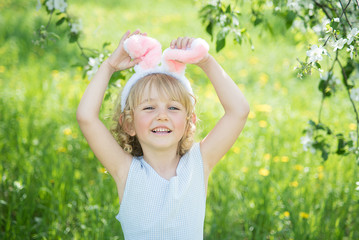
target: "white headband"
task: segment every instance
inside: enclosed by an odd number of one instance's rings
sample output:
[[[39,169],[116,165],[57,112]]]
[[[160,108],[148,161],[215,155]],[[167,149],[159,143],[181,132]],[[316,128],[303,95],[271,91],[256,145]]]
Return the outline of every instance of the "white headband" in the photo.
[[[134,68],[135,72],[123,88],[121,98],[121,110],[123,113],[127,99],[131,89],[137,81],[151,74],[159,73],[168,75],[180,81],[189,93],[193,95],[193,91],[189,82],[185,75],[185,68],[187,63],[197,63],[208,53],[209,47],[205,40],[198,38],[193,41],[190,48],[186,49],[177,49],[167,48],[162,55],[161,44],[155,39],[141,35],[134,35],[124,41],[124,49],[132,59],[136,59],[140,58],[141,60]]]

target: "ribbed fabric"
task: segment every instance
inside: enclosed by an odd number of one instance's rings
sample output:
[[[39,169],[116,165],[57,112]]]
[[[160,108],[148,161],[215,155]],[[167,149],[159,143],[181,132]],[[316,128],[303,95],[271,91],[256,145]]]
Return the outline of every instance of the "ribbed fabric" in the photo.
[[[199,143],[195,143],[191,149],[180,160],[176,171],[176,175],[169,180],[162,178],[142,157],[138,158],[133,158],[130,168],[119,213],[116,217],[120,222],[126,240],[157,240],[161,239],[172,240],[172,239],[191,240],[203,239],[203,227],[204,223],[206,199],[204,179],[203,164]]]

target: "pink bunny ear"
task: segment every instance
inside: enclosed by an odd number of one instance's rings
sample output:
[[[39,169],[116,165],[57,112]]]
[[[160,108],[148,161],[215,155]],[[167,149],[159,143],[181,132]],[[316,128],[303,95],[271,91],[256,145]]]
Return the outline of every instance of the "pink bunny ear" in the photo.
[[[137,72],[142,70],[146,70],[157,67],[160,62],[162,53],[161,44],[155,39],[146,36],[140,35],[134,35],[126,39],[124,43],[124,47],[125,51],[129,54],[132,59],[139,59],[137,58],[143,59],[135,67],[135,71]]]
[[[208,53],[209,47],[208,43],[204,40],[200,38],[196,38],[192,43],[190,49],[174,49],[168,48],[163,52],[162,61],[162,67],[167,71],[174,72],[179,74],[183,74],[187,63],[197,63]]]

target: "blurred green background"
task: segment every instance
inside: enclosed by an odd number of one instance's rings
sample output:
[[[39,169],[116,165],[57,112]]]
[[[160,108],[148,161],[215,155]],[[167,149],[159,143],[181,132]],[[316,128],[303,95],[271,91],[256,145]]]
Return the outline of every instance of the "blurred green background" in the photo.
[[[109,49],[113,50],[126,29],[134,30],[138,28],[159,40],[164,48],[168,47],[171,40],[180,36],[202,37],[210,43],[213,55],[243,91],[251,106],[251,112],[243,133],[230,151],[215,168],[209,180],[205,226],[205,239],[359,239],[359,193],[354,182],[359,181],[358,170],[354,157],[331,156],[327,162],[323,163],[320,155],[304,152],[300,140],[308,119],[317,119],[321,97],[317,89],[319,74],[299,80],[293,70],[297,57],[304,58],[308,43],[313,43],[313,37],[289,32],[283,35],[270,36],[260,29],[250,29],[255,50],[247,43],[235,45],[228,41],[224,50],[217,54],[214,45],[201,24],[198,14],[202,2],[191,0],[164,1],[76,0],[68,2],[68,13],[82,20],[83,30],[80,41],[84,47],[100,48],[105,41],[111,42]],[[83,137],[76,122],[75,111],[88,82],[81,69],[72,66],[84,61],[76,44],[68,44],[64,26],[57,28],[52,24],[49,29],[64,37],[41,48],[31,43],[35,38],[34,31],[48,22],[48,16],[44,8],[36,11],[36,1],[15,0],[3,0],[0,4],[0,218],[0,239],[123,239],[120,224],[115,218],[119,208],[118,198],[114,182],[94,156]],[[192,81],[194,90],[198,98],[197,113],[200,120],[197,126],[197,140],[203,138],[221,116],[222,110],[213,88],[202,72],[196,66],[187,66],[187,75]],[[335,97],[325,102],[322,120],[335,128],[355,128],[354,117],[350,110],[350,104],[339,91]],[[110,87],[111,97],[107,98],[101,113],[102,118],[109,125],[114,101],[119,88]]]

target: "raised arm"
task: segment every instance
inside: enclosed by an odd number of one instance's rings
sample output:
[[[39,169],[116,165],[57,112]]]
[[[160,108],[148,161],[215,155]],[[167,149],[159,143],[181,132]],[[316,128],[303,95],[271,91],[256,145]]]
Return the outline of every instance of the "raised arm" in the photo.
[[[214,87],[225,112],[224,116],[219,120],[215,126],[205,138],[201,142],[201,151],[205,167],[205,175],[208,177],[210,171],[215,165],[225,154],[229,150],[236,140],[244,127],[249,111],[249,104],[242,93],[233,81],[212,56],[207,54],[200,62],[196,63],[206,74]],[[179,37],[170,43],[171,48],[184,49],[189,48],[195,39],[186,37]]]
[[[232,146],[240,134],[245,124],[249,111],[249,104],[242,93],[234,82],[212,56],[209,55],[197,64],[206,74],[214,87],[225,112],[222,118],[217,123],[207,136],[201,141],[201,150],[203,157],[204,163],[207,164],[208,170],[211,170],[215,165],[225,154]]]
[[[120,41],[119,45],[109,58],[102,63],[98,71],[89,84],[81,100],[77,110],[77,120],[82,131],[93,152],[99,160],[115,180],[118,186],[125,182],[130,164],[131,157],[129,154],[125,153],[99,118],[99,112],[109,80],[114,72],[126,69],[134,66],[138,61],[132,61],[128,54],[124,51],[123,46],[124,40],[130,36],[130,32],[128,30]],[[132,34],[139,34],[138,30]]]

